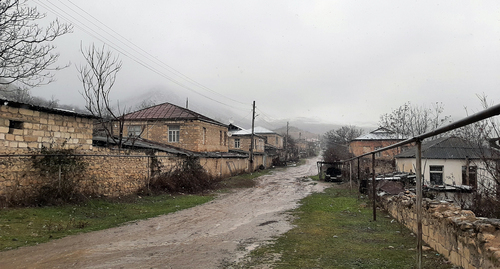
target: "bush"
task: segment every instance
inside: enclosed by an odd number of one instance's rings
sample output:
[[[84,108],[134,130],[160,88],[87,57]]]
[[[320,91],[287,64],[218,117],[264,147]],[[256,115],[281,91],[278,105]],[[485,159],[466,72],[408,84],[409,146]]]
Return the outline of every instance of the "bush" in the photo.
[[[59,149],[43,147],[41,150],[41,155],[36,155],[32,156],[32,166],[39,171],[41,177],[45,177],[47,183],[39,189],[31,202],[28,203],[39,205],[59,204],[71,202],[79,202],[83,200],[85,195],[80,192],[79,187],[79,182],[85,173],[86,165],[81,156],[75,155],[74,149]]]
[[[148,189],[141,189],[138,193],[145,194],[166,192],[169,193],[188,193],[192,194],[196,193],[200,193],[217,187],[219,180],[211,176],[203,167],[199,162],[199,159],[195,157],[187,157],[181,163],[168,172],[162,173],[151,179]]]

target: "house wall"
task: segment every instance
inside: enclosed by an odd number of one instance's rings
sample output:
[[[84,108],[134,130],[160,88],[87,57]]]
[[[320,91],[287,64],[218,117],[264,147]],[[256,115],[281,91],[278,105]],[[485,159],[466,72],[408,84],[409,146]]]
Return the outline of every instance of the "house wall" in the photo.
[[[463,268],[479,269],[494,268],[500,268],[500,222],[496,219],[477,218],[473,212],[468,210],[461,210],[459,206],[445,202],[434,200],[424,199],[422,207],[422,239],[431,247],[438,252],[443,255],[452,263]],[[417,220],[415,198],[413,193],[409,195],[387,196],[382,197],[381,202],[382,206],[388,211],[391,216],[417,234]]]
[[[7,105],[0,104],[0,152],[8,153],[25,151],[29,149],[39,149],[43,146],[48,147],[55,145],[60,146],[64,144],[65,148],[75,148],[83,150],[92,150],[92,139],[93,123],[92,119],[75,116],[69,116],[31,110],[24,108],[11,107]],[[22,122],[21,128],[9,128],[12,121]]]
[[[349,147],[350,152],[356,156],[358,156],[376,150],[376,149],[386,147],[394,144],[400,142],[400,140],[355,140],[350,142]],[[376,157],[383,159],[393,159],[391,158],[402,151],[398,148],[393,149],[378,153]]]
[[[250,151],[251,143],[251,136],[238,136],[232,135],[234,136],[229,137],[229,148],[232,149],[237,149],[245,151]],[[259,152],[263,153],[265,150],[265,142],[264,138],[263,138],[256,136],[254,138],[256,142],[254,152]],[[240,139],[240,146],[239,148],[235,148],[235,139]]]
[[[257,134],[266,138],[267,144],[269,144],[278,148],[279,149],[283,149],[283,137],[277,134]]]
[[[124,134],[128,135],[128,126],[142,126],[143,130],[141,137],[150,140],[197,152],[228,152],[228,144],[227,127],[196,120],[190,121],[126,121],[124,128]],[[179,142],[169,142],[168,131],[168,125],[180,126],[180,131]],[[203,128],[205,128],[205,138]],[[118,133],[116,129],[114,133]]]
[[[448,159],[422,159],[423,183],[430,186],[430,171],[429,166],[434,165],[443,165],[443,183],[450,185],[462,185],[462,166],[466,166],[466,160]],[[478,188],[481,189],[485,187],[489,188],[493,186],[494,181],[488,177],[485,172],[485,165],[480,161],[470,160],[469,166],[477,166],[477,174]],[[416,158],[396,158],[396,163],[397,171],[404,172],[415,172],[416,162]]]

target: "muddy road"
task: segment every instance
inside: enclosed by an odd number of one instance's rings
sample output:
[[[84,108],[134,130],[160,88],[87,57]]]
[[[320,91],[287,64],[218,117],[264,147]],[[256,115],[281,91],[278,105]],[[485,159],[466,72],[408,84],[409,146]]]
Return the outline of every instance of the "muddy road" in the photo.
[[[326,187],[327,183],[313,182],[306,177],[317,173],[316,163],[317,159],[308,159],[307,164],[297,167],[291,167],[259,178],[258,187],[240,190],[222,195],[213,201],[199,206],[174,213],[142,221],[133,222],[120,227],[68,237],[32,247],[27,247],[0,253],[0,268],[172,268],[222,268],[239,260],[253,249],[265,243],[274,236],[279,235],[291,229],[290,216],[283,212],[296,207],[299,200],[313,192],[320,192]]]

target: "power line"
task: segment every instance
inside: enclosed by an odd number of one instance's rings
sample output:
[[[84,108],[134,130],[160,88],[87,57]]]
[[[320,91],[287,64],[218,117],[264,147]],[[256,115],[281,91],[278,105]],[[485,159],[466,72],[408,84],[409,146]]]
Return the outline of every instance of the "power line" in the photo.
[[[102,42],[126,57],[134,61],[142,66],[166,79],[183,88],[193,92],[217,103],[236,109],[241,109],[212,98],[193,89],[148,64],[132,53],[131,53],[121,46],[99,33],[95,31],[85,23],[73,16],[63,9],[52,3],[48,2],[49,6],[39,0],[34,0],[34,1],[48,10],[59,16],[67,21],[72,22],[78,28]],[[219,95],[232,101],[242,104],[245,104],[225,96],[199,83],[164,63],[157,59],[156,58],[114,31],[103,23],[96,19],[88,13],[83,10],[70,1],[74,5],[99,22],[101,25],[122,37],[126,42],[122,41],[112,34],[107,31],[103,30],[106,33],[112,38],[118,41],[142,56],[149,59],[151,61],[156,61],[170,69],[169,72],[173,73],[187,81],[192,83],[211,92]],[[67,5],[63,3],[64,7],[65,6],[84,19],[90,22],[97,27],[102,30],[103,28],[96,24]],[[129,43],[145,53],[142,53],[133,47],[127,44]],[[74,19],[72,20],[65,16],[66,15]]]

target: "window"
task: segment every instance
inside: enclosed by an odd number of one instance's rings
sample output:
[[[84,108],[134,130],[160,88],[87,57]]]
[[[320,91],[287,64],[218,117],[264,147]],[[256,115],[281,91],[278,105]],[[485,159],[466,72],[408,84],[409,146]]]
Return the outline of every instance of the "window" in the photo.
[[[274,138],[276,139],[276,146],[280,146],[279,145],[278,137]]]
[[[432,185],[443,185],[443,168],[445,167],[441,166],[431,165],[430,167],[429,165],[430,177],[430,181]]]
[[[14,131],[14,129],[23,129],[23,122],[21,121],[10,120],[9,123],[9,134],[12,134]]]
[[[469,166],[468,183],[467,180],[467,166],[462,166],[462,185],[467,185],[471,186],[476,187],[477,173],[477,167],[475,166]]]
[[[140,137],[142,131],[142,127],[140,126],[128,126],[128,136],[131,137]]]
[[[204,126],[203,128],[203,139],[202,137],[203,141],[204,146],[206,143],[206,136],[207,130]]]
[[[179,142],[180,130],[180,126],[168,126],[168,142]]]
[[[223,137],[224,135],[224,141],[223,145],[226,146],[227,144],[227,132],[224,132]]]
[[[235,148],[240,148],[240,139],[238,138],[237,137],[234,141],[235,144],[234,145]]]

